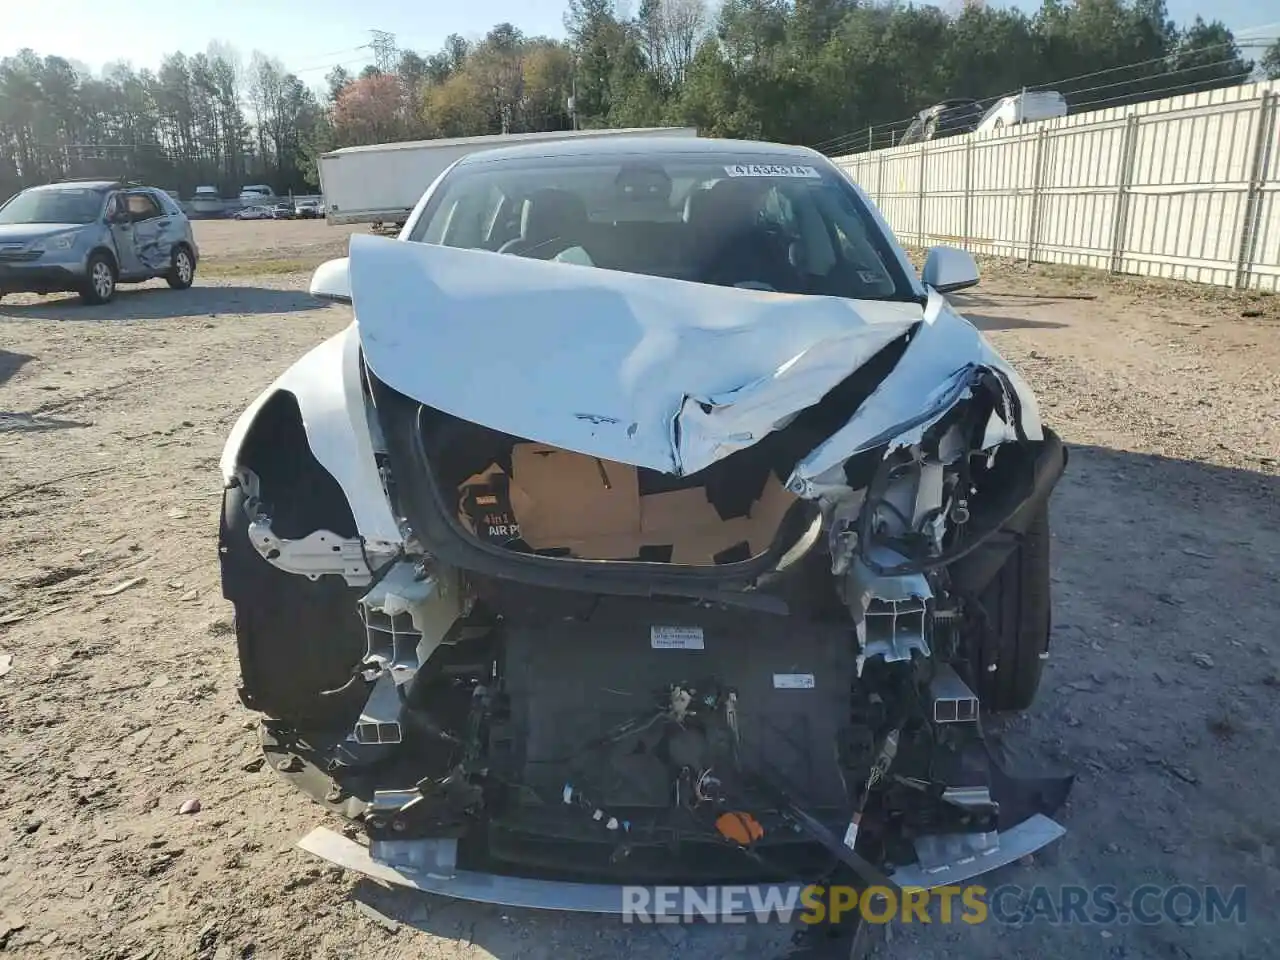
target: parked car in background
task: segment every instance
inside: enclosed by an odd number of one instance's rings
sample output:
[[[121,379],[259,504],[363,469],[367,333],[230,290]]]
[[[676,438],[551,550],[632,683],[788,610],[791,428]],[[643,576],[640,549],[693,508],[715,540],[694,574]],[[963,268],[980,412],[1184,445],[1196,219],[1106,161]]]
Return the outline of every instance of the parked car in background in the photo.
[[[298,202],[295,207],[295,213],[298,218],[307,219],[311,219],[318,218],[323,216],[323,205],[321,201],[317,200],[304,200]]]
[[[271,205],[274,211],[277,219],[295,219],[297,215],[294,205],[286,201]]]
[[[1019,94],[1007,96],[998,100],[988,109],[976,128],[976,132],[985,132],[1009,126],[1066,116],[1068,111],[1068,105],[1062,94],[1056,91],[1026,91]]]
[[[220,217],[224,215],[226,206],[217,187],[207,185],[197,187],[190,202],[190,209],[193,214],[200,217]]]
[[[234,214],[233,218],[239,220],[249,220],[274,219],[278,218],[276,208],[271,206],[257,205],[243,207]]]
[[[118,283],[164,278],[176,290],[192,286],[199,253],[188,217],[164,190],[105,181],[71,181],[30,188],[9,199],[0,209],[0,296],[13,292],[77,291],[85,303],[96,304],[112,300]]]
[[[242,204],[254,205],[274,202],[277,198],[273,188],[266,184],[245,185],[238,196]]]
[[[920,112],[913,120],[897,144],[906,144],[930,141],[956,135],[972,132],[983,118],[983,104],[975,99],[957,98],[942,101]]]

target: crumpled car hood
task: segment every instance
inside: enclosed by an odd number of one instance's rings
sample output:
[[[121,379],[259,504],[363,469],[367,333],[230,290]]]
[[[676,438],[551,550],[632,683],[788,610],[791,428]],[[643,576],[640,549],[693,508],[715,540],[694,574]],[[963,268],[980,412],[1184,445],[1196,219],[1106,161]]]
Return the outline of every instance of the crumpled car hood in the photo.
[[[788,295],[733,288],[358,235],[351,241],[351,288],[364,355],[373,373],[387,385],[441,411],[506,433],[593,456],[677,475],[692,474],[740,449],[751,446],[823,395],[925,316],[920,304]]]

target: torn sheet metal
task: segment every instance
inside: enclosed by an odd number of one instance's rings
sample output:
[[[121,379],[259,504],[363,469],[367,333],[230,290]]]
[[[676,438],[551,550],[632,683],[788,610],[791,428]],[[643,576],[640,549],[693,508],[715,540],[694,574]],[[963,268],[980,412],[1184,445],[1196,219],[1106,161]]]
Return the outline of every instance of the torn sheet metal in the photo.
[[[994,370],[1012,387],[1007,420],[988,423],[987,440],[991,445],[1014,438],[1013,417],[1030,440],[1043,439],[1038,405],[1029,387],[969,322],[952,310],[943,297],[935,293],[931,295],[924,319],[897,365],[846,424],[799,462],[788,481],[788,488],[802,497],[817,497],[834,486],[843,486],[842,465],[850,456],[888,442],[897,448],[920,442],[924,434],[959,401],[967,397],[975,374],[984,367]]]
[[[351,243],[351,284],[364,357],[376,376],[392,387],[442,411],[491,428],[591,456],[679,475],[691,474],[759,440],[820,397],[925,316],[921,304],[790,295],[724,287],[369,236],[353,236]],[[889,421],[902,416],[896,409],[885,414]]]

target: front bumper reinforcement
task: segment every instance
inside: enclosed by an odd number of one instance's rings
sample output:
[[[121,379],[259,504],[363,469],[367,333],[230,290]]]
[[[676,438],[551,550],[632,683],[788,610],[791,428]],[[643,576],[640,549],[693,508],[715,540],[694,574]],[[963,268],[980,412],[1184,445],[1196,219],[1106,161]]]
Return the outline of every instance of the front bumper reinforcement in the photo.
[[[455,869],[456,840],[395,841],[394,858],[399,866],[373,858],[370,848],[326,828],[317,828],[299,841],[298,847],[328,862],[379,881],[443,896],[500,906],[614,915],[622,914],[626,905],[623,886],[520,878]],[[1065,834],[1065,828],[1047,816],[1037,813],[1016,826],[1000,832],[998,847],[982,855],[970,857],[928,872],[913,864],[891,873],[889,878],[900,887],[926,889],[960,883],[1014,862],[1037,851]],[[716,898],[722,913],[725,903],[739,905],[742,909],[730,915],[756,916],[757,906],[792,902],[799,910],[801,885],[786,883],[733,887],[734,897]],[[660,908],[662,897],[647,905],[651,916],[665,916]],[[680,917],[681,907],[676,903],[674,917]]]

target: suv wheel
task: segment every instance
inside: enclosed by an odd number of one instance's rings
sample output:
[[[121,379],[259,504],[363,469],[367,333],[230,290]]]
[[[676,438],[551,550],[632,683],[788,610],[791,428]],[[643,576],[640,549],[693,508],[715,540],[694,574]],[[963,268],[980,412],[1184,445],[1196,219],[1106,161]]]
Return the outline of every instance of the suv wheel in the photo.
[[[97,253],[90,257],[87,267],[87,279],[79,294],[83,303],[93,305],[106,303],[113,299],[116,290],[117,276],[115,265],[108,256],[102,253]]]
[[[179,246],[173,251],[171,269],[165,278],[170,288],[182,290],[189,288],[193,284],[195,267],[193,257],[189,249],[184,246]]]

